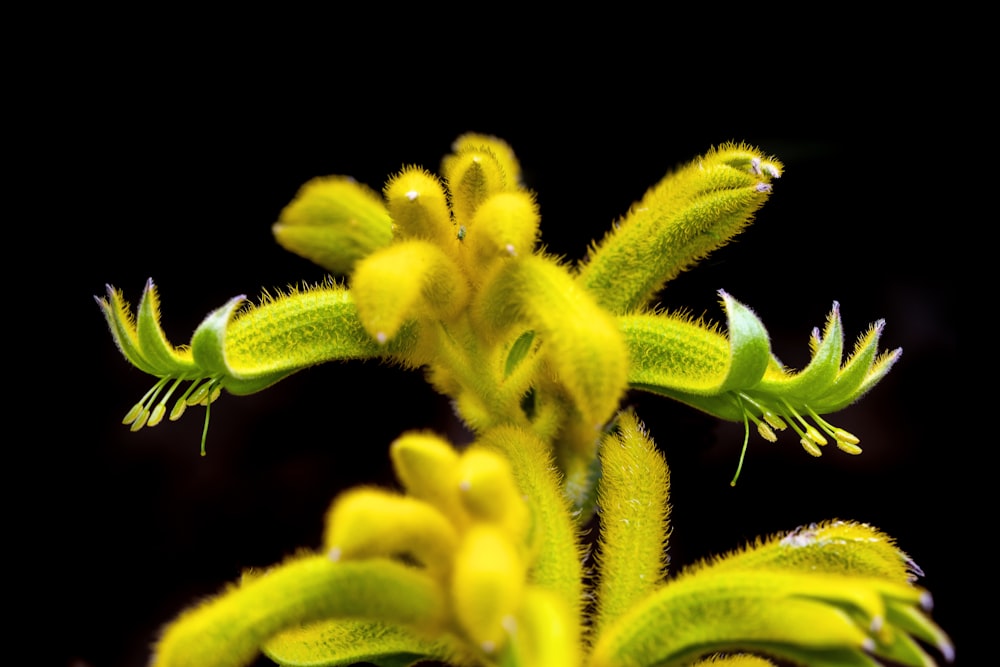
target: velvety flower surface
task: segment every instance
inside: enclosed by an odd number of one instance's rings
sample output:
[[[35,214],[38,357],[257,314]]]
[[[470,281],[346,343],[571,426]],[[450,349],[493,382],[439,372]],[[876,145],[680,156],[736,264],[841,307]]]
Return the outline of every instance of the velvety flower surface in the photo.
[[[185,612],[166,627],[154,650],[154,666],[244,666],[262,651],[281,665],[345,665],[364,661],[387,667],[436,660],[458,665],[638,667],[672,665],[764,665],[768,656],[807,665],[935,664],[928,647],[951,660],[953,645],[929,617],[930,595],[914,583],[918,569],[887,535],[863,523],[828,521],[774,536],[677,573],[667,571],[670,470],[636,415],[620,406],[629,389],[656,393],[745,426],[747,448],[751,422],[766,441],[789,429],[813,457],[830,442],[847,455],[861,454],[859,437],[833,425],[825,415],[846,407],[872,389],[899,359],[900,351],[879,352],[883,321],[870,326],[846,356],[839,303],[810,338],[811,361],[801,370],[787,369],[773,353],[766,327],[750,308],[720,290],[724,326],[660,310],[654,299],[663,285],[739,233],[766,201],[783,169],[779,161],[743,144],[715,148],[657,183],[576,266],[546,254],[538,245],[541,213],[510,146],[494,137],[469,133],[458,138],[437,174],[410,166],[388,179],[381,195],[345,176],[315,179],[304,186],[273,228],[279,243],[334,273],[327,282],[267,295],[254,305],[238,295],[205,317],[186,346],[174,346],[164,336],[156,287],[148,281],[135,312],[115,287],[97,300],[116,344],[128,361],[157,380],[123,420],[134,430],[178,418],[193,405],[208,407],[223,393],[255,393],[309,366],[332,361],[379,360],[423,373],[432,387],[449,397],[475,442],[460,449],[435,433],[406,432],[389,447],[400,489],[360,487],[338,495],[328,513],[323,545],[256,574]],[[595,512],[600,521],[596,552],[588,555],[582,530]]]

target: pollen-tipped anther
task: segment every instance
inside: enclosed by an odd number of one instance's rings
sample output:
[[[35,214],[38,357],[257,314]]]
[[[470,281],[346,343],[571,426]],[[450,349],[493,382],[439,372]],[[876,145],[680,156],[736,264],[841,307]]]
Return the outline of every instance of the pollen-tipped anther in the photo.
[[[778,415],[766,409],[762,414],[762,418],[774,429],[781,430],[785,430],[787,427],[787,423]]]
[[[818,445],[813,441],[806,437],[801,437],[800,443],[804,450],[812,456],[815,457],[821,457],[822,452]]]
[[[843,441],[837,440],[836,442],[838,449],[848,454],[853,455],[859,455],[864,452],[858,445]]]
[[[858,445],[861,441],[858,437],[842,428],[834,427],[832,430],[833,434],[837,441],[847,443],[854,445]]]
[[[757,423],[757,429],[760,436],[770,442],[777,442],[777,437],[773,430],[767,423],[762,421]]]
[[[817,444],[824,447],[827,443],[827,439],[814,427],[810,425],[805,425],[806,436]]]

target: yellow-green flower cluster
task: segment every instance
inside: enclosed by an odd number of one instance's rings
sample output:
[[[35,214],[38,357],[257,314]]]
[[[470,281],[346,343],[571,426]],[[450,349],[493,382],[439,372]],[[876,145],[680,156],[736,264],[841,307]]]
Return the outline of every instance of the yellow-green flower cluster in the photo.
[[[745,426],[744,455],[752,422],[767,441],[790,428],[814,457],[831,440],[847,454],[860,454],[859,439],[821,417],[849,405],[880,382],[901,352],[878,353],[882,321],[863,334],[846,360],[839,304],[810,339],[811,360],[801,372],[788,369],[773,354],[767,330],[752,310],[721,290],[726,329],[657,307],[656,295],[668,281],[741,231],[769,196],[784,167],[777,160],[741,143],[720,146],[665,177],[574,267],[538,249],[540,213],[510,146],[495,137],[467,133],[456,140],[437,177],[419,166],[406,167],[387,181],[381,195],[346,177],[310,180],[282,213],[273,231],[280,244],[343,277],[246,304],[239,295],[205,317],[187,346],[173,347],[161,330],[158,293],[149,280],[135,315],[113,287],[98,301],[118,348],[131,363],[158,379],[124,419],[135,430],[178,417],[193,404],[210,405],[223,389],[236,395],[256,392],[310,365],[373,358],[424,371],[431,386],[449,397],[475,441],[462,451],[432,433],[406,433],[389,448],[401,492],[362,486],[339,495],[328,512],[321,553],[304,552],[188,611],[167,627],[155,650],[154,667],[240,667],[262,650],[282,666],[332,667],[362,662],[405,667],[427,659],[472,667],[687,667],[691,665],[753,666],[770,663],[740,652],[757,652],[820,667],[875,664],[875,658],[921,667],[935,664],[919,643],[935,646],[949,661],[954,653],[950,640],[927,616],[930,596],[911,582],[912,563],[885,535],[863,524],[829,522],[776,537],[668,577],[669,469],[635,414],[619,405],[627,389],[655,392]],[[593,574],[584,567],[583,527],[596,515],[599,527]]]

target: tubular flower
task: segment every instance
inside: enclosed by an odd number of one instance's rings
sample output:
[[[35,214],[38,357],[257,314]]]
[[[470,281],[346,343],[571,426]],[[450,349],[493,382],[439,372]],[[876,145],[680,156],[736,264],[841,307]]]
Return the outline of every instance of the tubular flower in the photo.
[[[820,415],[834,412],[856,401],[883,378],[901,355],[901,349],[879,354],[877,349],[884,322],[880,320],[859,338],[849,359],[843,360],[844,344],[839,305],[835,302],[823,330],[814,329],[810,338],[811,361],[801,372],[788,371],[772,353],[766,329],[754,313],[725,292],[719,292],[728,317],[728,336],[687,318],[656,315],[623,316],[618,319],[631,354],[629,386],[674,398],[718,417],[734,421],[753,422],[762,438],[776,442],[776,432],[790,427],[798,436],[805,451],[816,457],[831,438],[842,451],[854,455],[862,453],[857,436],[826,421]]]

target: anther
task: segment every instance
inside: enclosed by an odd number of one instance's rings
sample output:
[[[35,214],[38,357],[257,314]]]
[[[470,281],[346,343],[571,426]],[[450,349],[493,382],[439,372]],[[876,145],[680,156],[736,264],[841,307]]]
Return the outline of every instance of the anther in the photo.
[[[161,422],[165,413],[165,406],[163,402],[159,402],[153,409],[146,423],[147,426],[153,427]]]
[[[140,401],[133,406],[123,419],[122,423],[127,425],[135,422],[138,418],[144,408],[143,402]]]
[[[815,442],[808,438],[804,437],[799,441],[801,445],[805,451],[814,457],[821,457],[822,452]]]
[[[860,440],[858,437],[847,431],[841,428],[835,427],[832,430],[835,438],[840,441],[854,445],[859,444]]]
[[[788,426],[781,417],[774,413],[768,410],[765,410],[762,415],[763,419],[773,428],[779,430],[785,430]]]
[[[805,426],[806,432],[807,437],[812,440],[817,444],[823,446],[827,445],[827,440],[823,436],[816,428],[810,425],[806,424]]]
[[[836,443],[838,448],[848,454],[853,455],[859,455],[864,451],[858,445],[840,440],[837,440]]]
[[[760,436],[766,440],[773,443],[777,441],[777,436],[769,425],[764,422],[757,422],[757,429]]]

